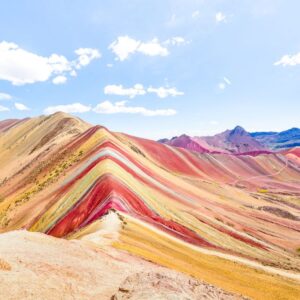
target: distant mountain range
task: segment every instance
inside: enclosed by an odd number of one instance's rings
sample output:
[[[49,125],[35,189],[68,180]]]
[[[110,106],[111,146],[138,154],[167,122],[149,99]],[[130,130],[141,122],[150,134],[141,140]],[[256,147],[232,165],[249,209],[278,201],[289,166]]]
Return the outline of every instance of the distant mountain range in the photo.
[[[279,132],[256,132],[249,134],[254,138],[261,143],[267,147],[274,150],[291,148],[300,146],[300,129],[298,128],[292,128],[290,129],[285,131]]]
[[[280,132],[258,132],[250,133],[240,126],[236,126],[234,129],[225,131],[214,136],[192,137],[185,134],[168,139],[162,139],[158,141],[171,146],[179,147],[200,153],[221,153],[244,154],[256,155],[258,154],[284,150],[285,149],[289,149],[300,146],[300,129],[294,128]]]

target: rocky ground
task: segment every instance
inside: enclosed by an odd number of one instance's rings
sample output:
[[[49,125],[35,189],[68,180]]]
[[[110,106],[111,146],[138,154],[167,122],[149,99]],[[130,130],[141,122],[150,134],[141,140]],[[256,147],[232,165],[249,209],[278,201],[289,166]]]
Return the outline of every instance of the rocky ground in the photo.
[[[151,263],[106,246],[102,249],[84,241],[70,241],[55,238],[39,233],[33,233],[25,231],[14,231],[0,235],[0,283],[1,299],[13,300],[22,299],[56,299],[104,299],[145,299],[168,299],[172,300],[187,299],[243,299],[239,296],[231,294],[213,286],[171,270],[163,268]]]

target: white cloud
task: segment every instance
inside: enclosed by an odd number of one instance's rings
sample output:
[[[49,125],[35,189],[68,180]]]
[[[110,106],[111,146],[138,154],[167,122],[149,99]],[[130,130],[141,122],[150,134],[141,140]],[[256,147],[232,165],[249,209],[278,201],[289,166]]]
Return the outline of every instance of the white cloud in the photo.
[[[4,106],[0,105],[0,112],[9,111],[10,111],[10,109]]]
[[[0,100],[11,100],[12,98],[13,97],[9,94],[5,93],[0,93]]]
[[[14,105],[16,109],[22,111],[26,111],[30,110],[27,106],[21,103],[15,103]]]
[[[47,64],[50,66],[51,70],[51,74],[49,75],[56,74],[60,74],[72,70],[72,62],[68,61],[69,60],[65,57],[61,55],[56,54],[52,54],[48,59],[47,57]]]
[[[66,72],[70,72],[71,77],[75,68],[79,69],[83,66],[87,66],[93,59],[100,57],[99,51],[95,49],[85,48],[78,49],[74,52],[78,55],[77,59],[70,61],[62,55],[52,54],[48,57],[39,55],[28,51],[18,46],[17,44],[4,41],[0,42],[0,80],[5,80],[9,81],[14,85],[18,85],[31,84],[37,82],[43,82],[49,80],[52,76],[65,75]]]
[[[179,91],[178,92],[176,88],[166,88],[164,87],[154,88],[150,86],[147,90],[148,93],[153,93],[157,94],[157,96],[161,98],[165,98],[169,96],[175,97],[176,96],[180,96],[184,95],[184,93]]]
[[[50,64],[48,62],[49,58],[40,56],[22,49],[17,45],[13,43],[9,43],[4,41],[0,43],[0,79],[9,81],[16,85],[20,85],[28,83],[33,83],[39,81],[46,81],[51,75],[53,71]]]
[[[76,77],[77,76],[77,72],[74,70],[72,70],[69,74],[71,75],[69,76]]]
[[[116,55],[116,60],[124,61],[132,54],[137,53],[141,53],[148,56],[165,56],[169,55],[168,49],[161,44],[158,39],[155,38],[150,41],[146,42],[142,42],[129,37],[130,36],[120,36],[115,41],[110,44],[108,48]]]
[[[175,46],[178,45],[184,45],[190,43],[188,42],[184,39],[184,38],[180,36],[175,36],[177,37],[173,37],[165,41],[164,44],[169,45]]]
[[[92,60],[96,59],[101,57],[101,53],[96,49],[88,48],[80,48],[76,50],[75,49],[75,54],[79,55],[76,63],[76,67],[77,69],[81,69],[84,66],[86,66],[91,63]]]
[[[219,89],[224,90],[226,88],[226,84],[222,82],[220,84],[219,82],[219,86],[218,84]]]
[[[165,56],[169,55],[169,53],[168,49],[164,47],[160,44],[158,39],[155,38],[155,39],[145,43],[141,43],[138,48],[137,51],[149,56]]]
[[[159,109],[153,110],[142,107],[128,106],[126,106],[127,101],[124,101],[113,103],[109,101],[104,101],[96,106],[93,110],[97,113],[102,114],[114,114],[119,113],[136,114],[140,114],[146,116],[168,116],[175,115],[176,111],[173,109]]]
[[[299,65],[300,63],[300,52],[294,55],[285,55],[278,61],[273,64],[276,66],[280,66],[278,65],[287,66],[292,66]]]
[[[133,39],[127,36],[120,36],[122,37],[118,37],[114,42],[110,44],[108,48],[112,50],[112,52],[116,55],[118,60],[123,61],[128,58],[130,54],[132,54],[136,52],[141,42]]]
[[[107,49],[111,49],[112,51],[117,57],[116,59],[122,61],[128,58],[130,54],[132,54],[136,52],[141,42],[131,38],[128,36],[119,36],[116,41],[112,42]]]
[[[198,18],[200,14],[199,10],[197,10],[192,13],[192,18],[196,19],[197,18]]]
[[[52,82],[55,84],[63,84],[67,82],[67,77],[62,75],[60,75],[58,76],[54,78],[53,78]]]
[[[227,85],[231,85],[231,81],[226,77],[223,78],[223,79]]]
[[[223,90],[228,86],[232,84],[230,80],[231,79],[226,78],[228,77],[223,77],[223,79],[218,85],[219,89]]]
[[[163,98],[165,98],[169,96],[175,97],[176,96],[180,96],[184,95],[184,93],[177,90],[175,87],[171,88],[165,87],[161,87],[155,88],[151,86],[146,89],[144,87],[142,84],[135,84],[133,87],[129,88],[125,88],[121,85],[109,85],[105,86],[104,90],[104,94],[111,95],[126,96],[130,98],[133,98],[139,95],[144,95],[147,93],[155,93],[158,97]]]
[[[217,23],[226,22],[227,20],[227,19],[226,15],[222,12],[217,12],[215,16],[215,19]]]
[[[135,84],[132,88],[125,88],[121,85],[109,85],[105,86],[104,90],[104,94],[111,95],[128,96],[129,98],[133,98],[138,95],[142,95],[146,94],[146,90],[145,92],[143,85],[139,84]]]
[[[60,105],[47,107],[44,111],[45,114],[51,114],[57,112],[74,113],[82,113],[87,112],[91,110],[91,106],[87,106],[80,103],[72,103],[74,104]]]
[[[113,66],[113,64],[109,63],[106,65],[108,68],[112,68]]]

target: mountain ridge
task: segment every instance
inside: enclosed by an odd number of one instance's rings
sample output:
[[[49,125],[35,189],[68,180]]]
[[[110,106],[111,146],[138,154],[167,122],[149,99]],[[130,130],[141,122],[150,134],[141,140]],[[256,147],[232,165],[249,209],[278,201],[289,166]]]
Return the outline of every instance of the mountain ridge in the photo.
[[[276,150],[291,148],[300,146],[300,129],[295,127],[293,127],[293,128],[279,132],[259,132],[251,133],[252,136],[259,141],[260,141],[266,145],[270,148]]]
[[[207,152],[208,153],[226,153],[252,155],[257,155],[262,153],[266,154],[273,151],[279,151],[300,146],[300,129],[296,128],[295,127],[281,132],[248,132],[242,127],[238,125],[231,130],[227,130],[212,136],[199,136],[192,137],[185,134],[168,139],[166,138],[158,140],[158,142],[170,145],[172,146],[184,148],[189,150],[201,153]],[[199,141],[200,147],[194,146],[189,141],[195,142]],[[201,148],[201,145],[205,145],[206,146]]]
[[[297,255],[299,206],[297,202],[299,195],[300,172],[298,163],[288,162],[285,154],[270,153],[257,156],[238,156],[219,153],[198,153],[121,133],[112,132],[102,126],[90,126],[82,132],[63,135],[63,143],[59,143],[61,134],[37,150],[39,158],[29,153],[37,143],[20,143],[16,148],[29,157],[27,167],[20,172],[12,173],[0,186],[0,230],[4,232],[22,228],[72,240],[89,240],[100,248],[104,239],[114,248],[193,276],[232,292],[259,299],[267,294],[271,298],[284,292],[294,296],[299,290],[298,285],[290,280],[297,280],[297,273],[300,269],[300,261]],[[4,133],[8,143],[12,141],[25,125],[21,124]],[[55,129],[62,119],[55,117],[51,126]],[[50,131],[38,128],[36,132],[46,134]],[[47,152],[43,151],[53,143],[58,143]],[[266,292],[265,284],[275,286]],[[28,124],[36,124],[42,120],[37,119]],[[112,217],[107,228],[107,215]],[[239,275],[244,273],[248,274],[246,279]],[[37,134],[40,141],[43,135]],[[245,284],[250,281],[252,286]]]

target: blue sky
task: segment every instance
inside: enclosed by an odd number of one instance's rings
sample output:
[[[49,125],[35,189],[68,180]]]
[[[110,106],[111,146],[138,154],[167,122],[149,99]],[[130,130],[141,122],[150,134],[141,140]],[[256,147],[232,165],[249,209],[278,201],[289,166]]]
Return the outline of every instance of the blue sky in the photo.
[[[300,36],[299,1],[261,0],[189,0],[73,1],[11,0],[0,3],[0,119],[35,116],[59,110],[73,113],[94,124],[101,124],[111,129],[154,139],[186,133],[193,135],[207,135],[240,125],[250,131],[281,130],[293,127],[300,127]]]

